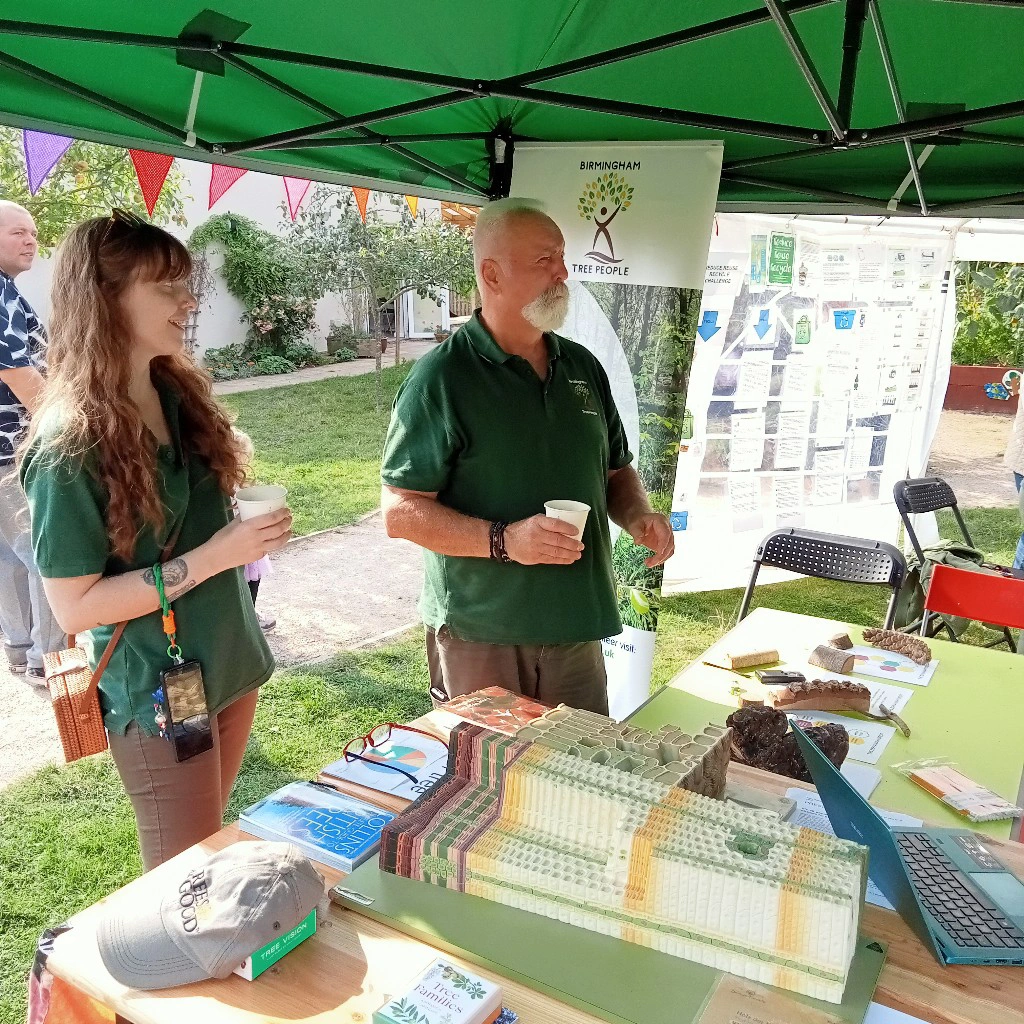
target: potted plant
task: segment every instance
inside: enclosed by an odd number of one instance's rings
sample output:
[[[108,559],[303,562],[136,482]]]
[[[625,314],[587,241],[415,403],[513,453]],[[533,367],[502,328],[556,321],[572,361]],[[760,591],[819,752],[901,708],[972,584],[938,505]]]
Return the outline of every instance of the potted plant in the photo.
[[[442,328],[440,324],[434,326],[434,335],[435,341],[439,343],[444,341],[449,337],[451,332]]]

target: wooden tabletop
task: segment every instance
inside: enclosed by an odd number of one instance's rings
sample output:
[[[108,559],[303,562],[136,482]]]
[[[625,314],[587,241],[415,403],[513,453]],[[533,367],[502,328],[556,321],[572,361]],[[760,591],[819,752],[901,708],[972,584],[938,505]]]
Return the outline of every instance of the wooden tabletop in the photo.
[[[401,993],[438,953],[434,948],[331,903],[317,932],[253,983],[235,976],[157,992],[141,992],[124,988],[110,977],[99,958],[94,934],[99,918],[116,902],[132,903],[149,876],[134,882],[72,918],[72,930],[56,938],[48,969],[136,1024],[369,1024],[373,1013],[389,996]],[[861,931],[888,944],[888,954],[874,1000],[934,1024],[1024,1024],[1024,969],[940,965],[896,914],[866,903]],[[518,1013],[523,1024],[598,1024],[599,1019],[469,963],[462,966],[504,986],[505,1004]],[[733,764],[729,779],[777,796],[800,784],[790,779]],[[1011,870],[1024,878],[1024,846],[986,838],[986,842]],[[230,824],[197,848],[209,853],[250,838]],[[194,848],[155,870],[176,878],[198,849]],[[330,886],[343,877],[340,872],[320,866]],[[436,728],[444,722],[433,714],[414,724]]]

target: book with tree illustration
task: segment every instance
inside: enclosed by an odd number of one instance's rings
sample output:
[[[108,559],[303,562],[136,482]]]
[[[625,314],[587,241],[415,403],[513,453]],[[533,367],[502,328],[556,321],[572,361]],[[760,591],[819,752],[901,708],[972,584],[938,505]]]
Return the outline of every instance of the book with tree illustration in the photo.
[[[373,1024],[494,1024],[502,1013],[502,989],[498,985],[470,974],[438,958],[423,972],[408,991],[391,999],[373,1014]]]

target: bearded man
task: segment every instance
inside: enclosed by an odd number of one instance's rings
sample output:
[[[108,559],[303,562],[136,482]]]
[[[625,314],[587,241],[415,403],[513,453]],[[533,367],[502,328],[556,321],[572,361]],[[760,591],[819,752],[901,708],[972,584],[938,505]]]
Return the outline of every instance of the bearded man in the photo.
[[[438,701],[495,684],[547,704],[561,703],[607,715],[607,687],[601,639],[620,633],[608,518],[652,551],[648,564],[662,564],[673,552],[673,537],[667,517],[653,512],[635,469],[606,375],[595,356],[578,344],[554,333],[567,316],[569,295],[562,232],[535,202],[512,198],[491,203],[480,212],[474,233],[474,261],[481,306],[465,325],[413,367],[395,400],[382,463],[382,509],[388,535],[413,541],[424,548],[425,578],[420,610],[425,627],[432,696]],[[592,507],[582,536],[572,524],[544,515],[544,502],[563,499],[583,502]]]

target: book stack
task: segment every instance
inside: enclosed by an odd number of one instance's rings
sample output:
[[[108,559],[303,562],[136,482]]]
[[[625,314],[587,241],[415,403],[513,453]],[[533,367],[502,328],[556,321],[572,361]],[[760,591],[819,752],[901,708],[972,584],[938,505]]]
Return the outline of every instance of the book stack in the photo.
[[[438,784],[383,830],[379,865],[383,870],[478,896],[666,952],[754,980],[832,1002],[841,1002],[854,951],[866,879],[867,851],[856,844],[784,824],[774,813],[738,807],[715,798],[723,787],[730,730],[711,727],[698,737],[630,731],[598,716],[562,708],[551,711],[512,738],[464,723],[453,732],[447,771]]]
[[[243,811],[238,822],[241,829],[251,835],[268,840],[288,842],[297,846],[311,859],[349,873],[378,849],[382,829],[394,820],[395,815],[363,801],[344,795],[326,785],[301,781],[288,784]]]

